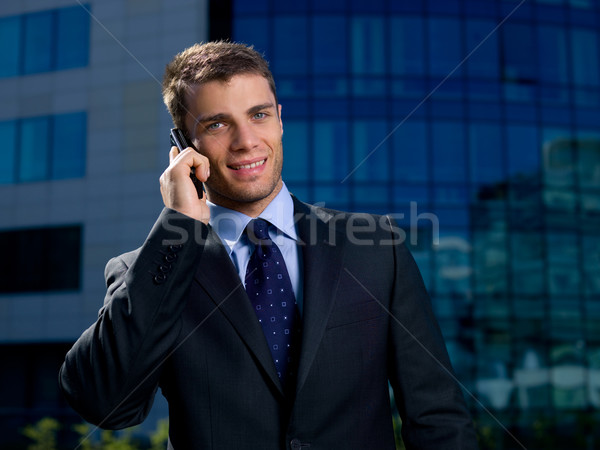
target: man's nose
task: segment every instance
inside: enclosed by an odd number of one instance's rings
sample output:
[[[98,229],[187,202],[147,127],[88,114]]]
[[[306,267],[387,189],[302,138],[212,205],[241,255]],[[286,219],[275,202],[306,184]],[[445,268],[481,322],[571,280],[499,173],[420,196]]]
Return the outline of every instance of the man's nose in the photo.
[[[237,151],[242,150],[249,150],[254,148],[258,146],[259,140],[256,132],[253,128],[252,124],[244,123],[236,126],[232,142],[232,149]]]

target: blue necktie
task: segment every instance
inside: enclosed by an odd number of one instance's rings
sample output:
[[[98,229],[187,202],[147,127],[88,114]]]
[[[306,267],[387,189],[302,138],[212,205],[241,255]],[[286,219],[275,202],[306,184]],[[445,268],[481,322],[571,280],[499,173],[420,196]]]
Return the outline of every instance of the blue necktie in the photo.
[[[247,268],[245,280],[247,293],[251,301],[266,338],[280,380],[285,388],[294,374],[294,369],[297,363],[295,353],[298,345],[299,325],[300,321],[298,317],[294,294],[288,272],[282,255],[279,249],[269,236],[268,231],[269,223],[261,219],[251,221],[247,228],[247,235],[250,241],[255,244],[255,249],[250,258]]]

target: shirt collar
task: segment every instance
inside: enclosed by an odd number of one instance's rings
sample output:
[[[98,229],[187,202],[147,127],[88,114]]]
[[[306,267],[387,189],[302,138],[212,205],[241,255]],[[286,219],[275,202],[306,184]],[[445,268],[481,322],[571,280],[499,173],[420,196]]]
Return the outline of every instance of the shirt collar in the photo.
[[[209,223],[220,237],[230,254],[242,235],[246,227],[252,218],[240,212],[223,207],[207,201],[210,211],[210,219]],[[284,182],[281,190],[258,217],[268,221],[272,224],[281,232],[291,239],[298,240],[294,219],[294,210],[293,201],[289,192]]]

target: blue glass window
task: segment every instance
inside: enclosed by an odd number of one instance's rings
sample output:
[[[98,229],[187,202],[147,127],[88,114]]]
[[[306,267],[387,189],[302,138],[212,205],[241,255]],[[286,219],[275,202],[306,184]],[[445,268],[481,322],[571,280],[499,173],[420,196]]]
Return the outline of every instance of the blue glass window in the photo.
[[[423,21],[420,17],[392,17],[390,21],[390,60],[392,74],[403,75],[423,75],[425,72],[425,52]]]
[[[527,25],[515,24],[505,24],[501,29],[503,32],[502,48],[503,66],[503,78],[508,81],[528,84],[537,82],[536,59],[531,56],[537,53],[532,27]]]
[[[376,120],[360,120],[353,123],[353,165],[352,170],[356,170],[352,175],[352,180],[371,181],[384,181],[389,179],[390,165],[388,156],[389,140],[389,132],[384,121]]]
[[[572,29],[571,34],[571,50],[572,60],[573,80],[576,85],[583,86],[596,86],[600,85],[600,69],[598,41],[598,33],[589,29]]]
[[[284,153],[283,179],[287,181],[296,181],[300,182],[304,181],[308,178],[309,170],[309,163],[311,156],[308,152],[309,147],[308,136],[308,126],[305,121],[297,120],[285,120],[284,125],[283,145]]]
[[[456,68],[455,76],[462,72],[462,66],[457,68],[463,58],[461,50],[461,34],[462,28],[459,20],[450,18],[434,18],[429,19],[429,65],[431,75],[435,76],[444,77],[448,75]]]
[[[25,16],[24,51],[24,74],[34,73],[48,71],[52,69],[53,50],[51,37],[53,31],[52,27],[53,15],[51,11],[39,12],[41,13],[30,14]]]
[[[4,121],[0,123],[0,142],[3,142],[0,146],[0,184],[9,184],[15,182],[16,155],[17,121]]]
[[[423,121],[407,121],[398,127],[393,136],[394,180],[395,179],[402,182],[424,182],[428,180],[428,164],[426,125]]]
[[[339,16],[317,16],[313,18],[312,29],[312,47],[313,69],[315,74],[343,74],[347,73],[347,50],[346,45],[347,41],[346,37],[347,33],[346,18]]]
[[[306,16],[294,17],[282,16],[274,18],[275,29],[274,35],[278,37],[273,41],[274,49],[274,58],[272,62],[274,70],[278,75],[302,75],[307,73],[308,67],[308,46],[306,37],[308,34],[308,20]]]
[[[89,20],[88,13],[83,7],[77,6],[60,9],[57,12],[57,19],[56,34],[57,38],[56,49],[56,69],[65,69],[85,66],[88,64],[89,32]]]
[[[348,123],[344,120],[336,120],[330,121],[325,120],[321,121],[317,121],[314,126],[314,162],[315,160],[314,172],[315,180],[320,181],[341,181],[349,174],[350,170],[348,159],[349,140],[348,139]]]
[[[85,173],[85,166],[86,160],[85,155],[87,130],[86,129],[86,114],[82,112],[71,113],[55,116],[53,122],[53,136],[52,155],[51,178],[56,179],[82,177]]]
[[[8,77],[18,75],[20,68],[21,21],[19,16],[0,18],[0,53],[2,56],[0,59],[0,77]]]
[[[560,84],[568,82],[568,60],[566,50],[567,48],[565,34],[564,30],[556,27],[544,26],[538,27],[539,76],[542,81],[552,83]]]
[[[242,42],[249,45],[253,45],[255,49],[261,53],[265,53],[270,49],[268,33],[269,27],[269,23],[266,18],[248,18],[244,17],[234,20],[234,27],[233,35],[235,42]]]
[[[499,61],[497,32],[493,32],[496,26],[495,22],[491,20],[472,20],[467,22],[466,27],[466,54],[472,53],[467,62],[467,69],[470,76],[477,78],[497,78],[499,75]]]
[[[385,52],[384,29],[384,22],[382,17],[372,17],[354,16],[352,19],[351,42],[352,48],[352,73],[362,75],[370,75],[383,74],[385,67]]]
[[[433,172],[434,180],[440,182],[450,182],[467,183],[466,162],[465,139],[462,122],[440,121],[432,123],[432,140]]]
[[[504,169],[504,162],[502,156],[502,140],[499,126],[495,124],[481,123],[471,123],[469,127],[470,141],[470,157],[471,181],[478,184],[488,184],[499,182],[505,178]]]
[[[37,117],[23,120],[21,125],[20,144],[19,180],[24,182],[33,181],[38,181],[47,179],[49,174],[48,165],[50,142],[50,122],[48,117]]]
[[[540,168],[540,146],[537,128],[532,125],[519,125],[513,124],[507,126],[506,133],[506,139],[508,171],[509,177],[514,178],[516,177],[529,179],[537,174]]]

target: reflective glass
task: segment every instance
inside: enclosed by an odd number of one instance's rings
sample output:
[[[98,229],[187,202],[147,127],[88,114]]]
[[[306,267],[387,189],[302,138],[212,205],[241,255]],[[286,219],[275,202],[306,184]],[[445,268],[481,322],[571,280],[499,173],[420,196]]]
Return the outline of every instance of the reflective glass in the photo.
[[[467,183],[466,162],[466,146],[463,126],[462,122],[439,121],[431,124],[432,130],[433,177],[436,182],[452,182]]]
[[[283,16],[276,16],[274,20],[274,30],[276,38],[273,43],[274,49],[274,54],[272,63],[275,71],[280,75],[296,75],[307,74],[309,65],[308,54],[308,41],[306,38],[308,31],[308,19],[304,16],[295,17]]]
[[[284,126],[283,144],[284,152],[283,179],[287,181],[306,181],[309,177],[309,162],[315,158],[309,152],[310,147],[308,140],[309,133],[306,121],[300,120],[286,120]]]
[[[21,38],[21,19],[18,15],[13,17],[8,17],[0,18],[0,53],[2,56],[0,59],[0,77],[8,77],[18,75],[20,68]]]
[[[354,16],[352,20],[351,37],[352,69],[353,74],[365,75],[370,74],[375,75],[384,73],[385,63],[384,23],[382,17],[372,17]]]
[[[510,243],[511,265],[510,263],[512,287],[514,294],[519,295],[543,295],[545,291],[544,262],[544,242],[542,237],[539,233],[517,232],[512,231],[510,237]]]
[[[23,120],[21,125],[20,142],[19,181],[25,182],[32,181],[38,181],[48,179],[48,162],[50,138],[49,117],[37,117]]]
[[[348,157],[349,148],[348,129],[348,122],[344,120],[324,120],[322,121],[316,121],[314,125],[314,146],[313,144],[315,159],[314,176],[316,181],[335,181],[339,182],[349,175],[350,171]]]
[[[540,153],[539,149],[540,145],[538,135],[537,127],[532,125],[508,124],[506,131],[506,139],[508,170],[508,175],[512,178],[517,177],[522,178],[530,178],[538,173],[540,169]]]
[[[429,70],[431,75],[435,76],[444,77],[452,73],[457,76],[462,73],[462,66],[459,65],[464,57],[461,48],[461,40],[462,29],[460,20],[453,18],[441,18],[433,17],[429,19],[429,37],[428,41],[429,59]]]
[[[15,170],[17,150],[16,147],[17,125],[17,121],[4,121],[0,123],[0,141],[3,145],[0,145],[0,184],[7,184],[14,183],[16,171]]]
[[[352,163],[354,172],[351,179],[368,181],[381,180],[388,180],[390,167],[388,155],[389,153],[389,140],[387,136],[389,132],[384,121],[372,120],[374,121],[355,121],[352,126],[353,132],[353,156]]]
[[[571,30],[571,44],[570,48],[572,61],[573,81],[576,85],[583,86],[600,86],[600,63],[598,43],[598,33],[596,30],[575,28]]]
[[[268,51],[270,47],[268,30],[269,31],[270,22],[265,18],[261,17],[241,17],[233,21],[233,36],[235,41],[246,43],[253,46],[259,52],[264,53]]]
[[[52,34],[53,12],[49,11],[32,14],[29,14],[24,17],[25,30],[24,35],[24,74],[48,71],[52,70],[53,43]]]
[[[317,16],[312,19],[312,51],[313,71],[317,74],[343,74],[347,73],[347,41],[346,37],[347,33],[346,18],[341,16]]]
[[[89,44],[89,25],[90,17],[86,9],[78,5],[73,7],[60,9],[57,11],[56,38],[56,64],[55,69],[63,69],[86,66],[88,64]]]
[[[466,52],[470,55],[466,63],[469,76],[477,78],[498,78],[499,70],[498,34],[494,31],[497,25],[493,20],[469,20],[466,24]]]
[[[86,153],[87,122],[86,114],[82,112],[59,115],[53,117],[53,136],[51,177],[54,179],[71,178],[81,177],[85,175],[86,163]]]
[[[533,32],[533,28],[527,25],[517,24],[505,24],[500,30],[502,34],[502,48],[503,78],[513,83],[530,83],[537,80],[536,58],[531,57],[537,54]]]
[[[575,152],[574,143],[568,130],[559,128],[548,128],[543,130],[543,142],[542,149],[543,173],[545,182],[549,185],[556,186],[570,186],[574,184],[575,178]]]
[[[548,26],[539,26],[537,39],[539,60],[539,76],[541,81],[549,83],[559,84],[563,84],[568,82],[569,61],[567,57],[567,51],[565,31],[561,28]]]
[[[423,121],[407,121],[396,126],[397,128],[393,132],[392,145],[394,179],[398,181],[407,182],[428,181],[428,159],[426,125]]]
[[[423,19],[420,17],[405,16],[407,17],[392,17],[390,20],[390,66],[392,74],[403,75],[424,75],[426,71],[424,28]]]
[[[492,123],[478,123],[477,122],[469,124],[470,152],[470,159],[471,181],[478,184],[490,184],[499,182],[505,179],[502,143],[500,126]]]

